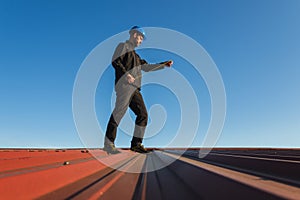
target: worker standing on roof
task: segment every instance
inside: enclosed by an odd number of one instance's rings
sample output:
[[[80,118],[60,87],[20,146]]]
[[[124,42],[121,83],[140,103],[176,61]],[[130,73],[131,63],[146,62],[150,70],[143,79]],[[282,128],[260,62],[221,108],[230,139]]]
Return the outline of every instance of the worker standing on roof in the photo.
[[[157,64],[149,64],[135,52],[135,48],[139,46],[146,38],[145,30],[138,26],[134,26],[129,30],[130,37],[127,41],[118,45],[114,53],[112,60],[112,65],[115,70],[115,82],[116,100],[115,107],[111,115],[107,126],[104,144],[104,149],[107,153],[114,154],[121,153],[115,146],[114,142],[116,138],[117,128],[121,120],[129,107],[133,111],[136,116],[135,127],[130,149],[135,152],[142,153],[147,153],[148,151],[143,147],[142,143],[148,119],[148,115],[144,101],[141,92],[141,81],[142,75],[141,70],[148,72],[151,71],[162,69],[166,66],[170,68],[174,61],[168,61]]]

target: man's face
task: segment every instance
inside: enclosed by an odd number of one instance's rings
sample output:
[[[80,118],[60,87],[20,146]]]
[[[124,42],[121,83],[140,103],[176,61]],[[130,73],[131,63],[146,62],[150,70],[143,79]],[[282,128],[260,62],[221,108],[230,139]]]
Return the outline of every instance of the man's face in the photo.
[[[142,35],[138,33],[134,33],[134,41],[136,48],[137,46],[138,48],[139,44],[140,46],[143,40],[143,35]]]

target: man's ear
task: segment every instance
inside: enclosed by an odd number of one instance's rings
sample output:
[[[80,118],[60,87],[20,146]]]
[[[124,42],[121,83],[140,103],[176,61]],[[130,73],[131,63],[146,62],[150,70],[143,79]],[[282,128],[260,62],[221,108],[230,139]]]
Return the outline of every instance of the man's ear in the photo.
[[[137,32],[133,33],[133,38],[136,38],[137,36]]]

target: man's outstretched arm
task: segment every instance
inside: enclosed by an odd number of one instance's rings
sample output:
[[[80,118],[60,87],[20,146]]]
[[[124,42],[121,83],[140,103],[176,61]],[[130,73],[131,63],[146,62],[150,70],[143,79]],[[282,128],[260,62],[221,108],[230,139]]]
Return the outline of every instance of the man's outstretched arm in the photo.
[[[165,67],[171,67],[173,63],[173,61],[171,60],[163,62],[156,64],[148,64],[145,60],[141,60],[142,66],[142,70],[147,72],[152,71],[154,71],[162,69]]]

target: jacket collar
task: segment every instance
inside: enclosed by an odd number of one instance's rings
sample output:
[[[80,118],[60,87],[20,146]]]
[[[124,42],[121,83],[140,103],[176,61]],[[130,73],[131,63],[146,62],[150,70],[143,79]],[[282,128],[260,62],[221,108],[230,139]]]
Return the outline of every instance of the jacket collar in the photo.
[[[131,41],[127,40],[126,42],[128,45],[129,49],[134,50],[135,46],[134,45]]]

